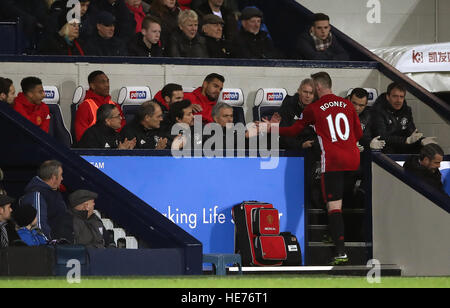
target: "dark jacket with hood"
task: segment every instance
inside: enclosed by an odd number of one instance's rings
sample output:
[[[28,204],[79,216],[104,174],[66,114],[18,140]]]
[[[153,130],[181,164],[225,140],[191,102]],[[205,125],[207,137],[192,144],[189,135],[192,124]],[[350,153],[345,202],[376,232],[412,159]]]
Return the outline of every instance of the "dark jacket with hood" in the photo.
[[[73,242],[73,231],[72,216],[67,207],[62,195],[59,191],[53,189],[36,175],[25,188],[25,194],[20,201],[21,205],[27,203],[33,205],[36,209],[38,222],[37,227],[42,230],[48,240],[61,239],[65,239],[71,243]]]
[[[407,139],[416,129],[413,119],[411,108],[407,104],[406,99],[400,110],[394,110],[391,106],[386,97],[386,93],[379,96],[372,108],[373,126],[373,136],[381,136],[381,139],[386,141],[386,145],[383,151],[384,153],[397,154],[409,154],[417,153],[420,149],[421,146],[420,141],[409,145],[405,143]]]

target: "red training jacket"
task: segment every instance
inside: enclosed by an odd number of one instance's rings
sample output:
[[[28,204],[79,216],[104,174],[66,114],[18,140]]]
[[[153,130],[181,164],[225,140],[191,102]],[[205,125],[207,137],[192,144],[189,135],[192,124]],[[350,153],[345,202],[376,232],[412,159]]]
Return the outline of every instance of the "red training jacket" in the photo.
[[[15,100],[14,106],[14,110],[39,127],[43,130],[48,133],[49,131],[49,126],[51,117],[49,109],[47,105],[42,102],[38,105],[31,103],[22,92],[18,94]]]
[[[206,96],[202,94],[202,87],[199,87],[191,93],[184,93],[184,98],[190,100],[192,104],[196,104],[200,105],[203,109],[204,110],[200,113],[196,113],[195,115],[201,114],[202,115],[202,119],[204,124],[210,123],[214,121],[211,115],[212,110],[214,106],[215,106],[217,102],[215,101],[210,101]]]

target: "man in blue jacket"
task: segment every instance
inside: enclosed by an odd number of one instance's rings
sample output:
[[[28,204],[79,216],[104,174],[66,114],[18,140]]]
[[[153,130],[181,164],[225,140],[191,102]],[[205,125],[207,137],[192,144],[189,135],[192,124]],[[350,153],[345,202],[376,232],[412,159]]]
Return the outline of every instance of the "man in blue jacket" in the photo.
[[[64,200],[62,195],[59,191],[63,177],[63,171],[62,164],[54,160],[43,162],[40,167],[38,176],[34,177],[25,188],[25,194],[20,203],[23,204],[28,203],[33,205],[37,211],[37,227],[42,230],[46,237],[50,240],[57,240],[64,239],[71,243],[73,242],[73,220]]]

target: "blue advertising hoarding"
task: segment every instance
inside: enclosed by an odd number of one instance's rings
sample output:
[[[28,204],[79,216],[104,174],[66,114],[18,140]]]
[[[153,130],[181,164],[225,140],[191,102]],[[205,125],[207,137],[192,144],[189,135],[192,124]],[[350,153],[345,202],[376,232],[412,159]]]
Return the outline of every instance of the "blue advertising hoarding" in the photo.
[[[234,227],[231,212],[233,206],[242,202],[252,200],[271,203],[277,208],[280,214],[280,231],[289,231],[296,235],[304,252],[304,157],[280,157],[276,167],[272,169],[261,168],[261,162],[268,159],[247,157],[243,158],[180,158],[156,156],[82,156],[89,162],[171,220],[203,243],[203,253],[232,253],[234,249]]]

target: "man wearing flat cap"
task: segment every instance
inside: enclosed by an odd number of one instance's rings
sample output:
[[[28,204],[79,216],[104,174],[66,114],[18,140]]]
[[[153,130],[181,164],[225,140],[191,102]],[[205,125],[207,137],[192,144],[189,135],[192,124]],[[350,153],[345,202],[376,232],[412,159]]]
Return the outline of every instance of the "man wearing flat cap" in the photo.
[[[199,16],[200,22],[201,24],[205,24],[204,18],[209,15],[214,15],[222,19],[223,27],[223,38],[229,41],[231,41],[237,36],[238,32],[238,25],[237,20],[233,11],[228,8],[224,5],[225,0],[206,0],[199,6],[195,10]]]
[[[6,195],[1,194],[3,195],[0,195],[0,249],[9,247],[10,240],[8,234],[7,226],[8,222],[11,218],[12,208],[11,210],[11,205],[15,200],[12,198]]]
[[[274,46],[267,32],[261,30],[261,25],[263,17],[263,13],[258,8],[252,7],[247,7],[242,11],[240,19],[241,19],[242,27],[233,45],[237,47],[237,58],[254,59],[277,59],[281,58],[281,54]]]
[[[78,190],[69,195],[69,203],[74,217],[73,221],[74,233],[74,243],[80,245],[84,245],[90,248],[102,248],[115,247],[114,241],[111,238],[105,228],[100,218],[97,217],[94,213],[95,200],[98,198],[98,194],[87,190]]]
[[[93,37],[91,37],[87,46],[87,54],[95,56],[127,56],[127,49],[125,43],[120,39],[115,36],[116,22],[116,18],[110,13],[106,11],[101,11],[97,16],[96,26],[97,32]]]
[[[232,46],[231,42],[223,38],[224,20],[218,16],[213,14],[203,16],[202,33],[205,38],[208,51],[210,58],[232,58]]]

